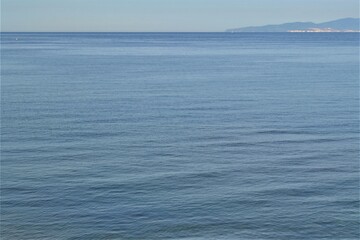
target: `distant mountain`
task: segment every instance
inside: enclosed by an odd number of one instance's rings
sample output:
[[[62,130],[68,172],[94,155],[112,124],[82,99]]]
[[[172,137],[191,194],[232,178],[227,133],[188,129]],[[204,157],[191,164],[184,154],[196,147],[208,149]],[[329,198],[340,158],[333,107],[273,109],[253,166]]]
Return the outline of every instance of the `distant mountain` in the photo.
[[[340,19],[333,21],[321,23],[305,22],[300,22],[286,23],[278,25],[271,25],[261,26],[247,27],[232,29],[227,30],[227,32],[359,32],[360,28],[359,26],[360,18],[343,18],[345,19]]]

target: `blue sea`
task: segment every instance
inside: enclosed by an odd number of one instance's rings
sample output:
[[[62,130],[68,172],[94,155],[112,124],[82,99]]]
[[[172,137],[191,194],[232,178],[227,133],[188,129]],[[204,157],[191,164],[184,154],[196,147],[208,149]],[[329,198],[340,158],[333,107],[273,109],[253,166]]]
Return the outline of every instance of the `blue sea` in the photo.
[[[359,184],[359,33],[35,33],[1,33],[1,240],[34,239],[58,240],[136,239],[231,240],[235,239],[254,240],[332,239],[353,240],[360,238]]]

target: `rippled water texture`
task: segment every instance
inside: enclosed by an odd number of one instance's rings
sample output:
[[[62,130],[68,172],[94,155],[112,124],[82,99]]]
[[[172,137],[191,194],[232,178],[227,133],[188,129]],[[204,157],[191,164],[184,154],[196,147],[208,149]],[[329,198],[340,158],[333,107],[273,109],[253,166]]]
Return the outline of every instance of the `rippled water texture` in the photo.
[[[359,33],[286,34],[206,33],[139,34],[81,33],[45,34],[3,33],[1,47],[1,148],[1,239],[257,239],[359,239]]]

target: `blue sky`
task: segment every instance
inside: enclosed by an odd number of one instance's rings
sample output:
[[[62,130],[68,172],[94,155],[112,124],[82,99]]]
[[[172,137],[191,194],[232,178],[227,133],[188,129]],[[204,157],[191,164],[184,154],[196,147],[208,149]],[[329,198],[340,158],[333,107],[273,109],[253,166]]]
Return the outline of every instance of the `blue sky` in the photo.
[[[357,0],[1,0],[1,31],[123,31],[127,32],[150,31],[223,31],[228,28],[256,25],[273,24],[296,21],[308,21],[321,22],[339,18],[359,16],[359,4]]]

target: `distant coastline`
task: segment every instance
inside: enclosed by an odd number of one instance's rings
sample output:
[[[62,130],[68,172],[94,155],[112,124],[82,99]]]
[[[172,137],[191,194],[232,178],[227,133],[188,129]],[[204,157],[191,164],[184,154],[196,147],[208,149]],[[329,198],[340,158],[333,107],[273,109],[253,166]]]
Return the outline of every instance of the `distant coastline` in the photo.
[[[327,22],[322,23],[304,22],[297,22],[274,25],[256,26],[231,29],[226,30],[226,32],[360,32],[359,21],[360,23],[360,18],[345,18]]]
[[[328,28],[309,28],[311,29],[301,30],[289,30],[286,32],[338,32],[336,33],[343,32],[360,32],[359,30],[353,30],[349,29],[347,30],[343,30]]]

